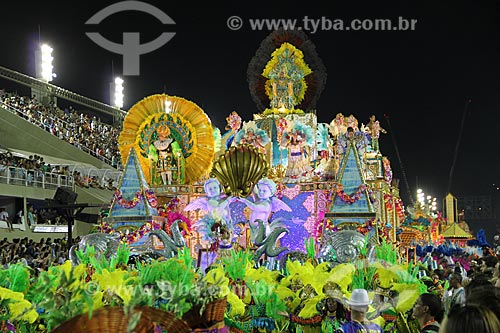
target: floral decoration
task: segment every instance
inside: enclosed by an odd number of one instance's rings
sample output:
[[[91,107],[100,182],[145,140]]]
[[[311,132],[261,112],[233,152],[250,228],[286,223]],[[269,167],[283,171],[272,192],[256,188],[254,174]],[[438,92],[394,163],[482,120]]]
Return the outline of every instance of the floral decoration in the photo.
[[[373,204],[377,203],[377,198],[375,196],[374,192],[371,188],[367,188],[368,193],[368,197],[369,197],[371,203]]]
[[[145,191],[145,195],[148,202],[152,208],[156,208],[158,203],[158,201],[157,197],[155,193],[152,189],[148,189]]]
[[[400,221],[404,221],[406,217],[405,212],[404,206],[402,201],[401,198],[393,196],[389,193],[385,193],[384,196],[384,200],[386,207],[387,210],[390,214],[393,210],[395,205],[396,209],[396,213]]]
[[[122,190],[118,189],[117,189],[114,194],[115,202],[119,204],[121,206],[126,209],[130,209],[135,207],[143,198],[142,189],[141,189],[137,191],[132,199],[127,201],[127,200],[123,198]]]
[[[384,172],[384,178],[386,182],[386,183],[390,185],[392,182],[393,177],[393,173],[388,158],[384,156],[382,160],[383,164]]]
[[[144,224],[138,229],[132,232],[126,233],[115,229],[106,222],[102,222],[98,228],[100,232],[111,234],[118,234],[119,238],[122,242],[127,244],[131,244],[138,241],[145,235],[151,231],[161,229],[161,225],[158,222],[152,221]]]
[[[349,195],[344,192],[343,186],[344,185],[340,184],[335,185],[337,197],[338,197],[344,202],[348,204],[351,204],[356,202],[361,198],[362,192],[366,190],[367,188],[365,184],[360,185],[358,189],[354,194],[350,195]]]
[[[362,234],[365,235],[371,231],[374,227],[375,226],[374,221],[375,223],[375,218],[372,218],[368,220],[363,224],[357,227],[356,230],[357,231]]]
[[[174,197],[167,203],[162,207],[158,208],[158,215],[167,218],[167,222],[164,226],[165,231],[170,234],[170,227],[174,221],[179,221],[179,227],[181,231],[184,235],[190,234],[192,229],[192,221],[188,217],[181,213],[180,208],[180,201],[178,197]]]
[[[324,232],[324,231],[328,230],[334,232],[338,231],[339,230],[337,226],[336,227],[332,221],[333,220],[328,219],[324,217],[325,213],[324,211],[320,211],[318,214],[317,218],[316,227],[312,234],[312,235],[317,241],[319,238]]]

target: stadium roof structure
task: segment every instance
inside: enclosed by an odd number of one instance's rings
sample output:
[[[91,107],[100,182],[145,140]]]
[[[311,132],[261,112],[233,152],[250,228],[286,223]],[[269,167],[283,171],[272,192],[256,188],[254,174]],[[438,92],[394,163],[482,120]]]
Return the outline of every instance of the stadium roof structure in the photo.
[[[0,77],[16,82],[34,89],[40,89],[52,95],[90,108],[97,111],[118,117],[124,117],[127,112],[118,108],[89,98],[40,80],[4,67],[0,66]]]

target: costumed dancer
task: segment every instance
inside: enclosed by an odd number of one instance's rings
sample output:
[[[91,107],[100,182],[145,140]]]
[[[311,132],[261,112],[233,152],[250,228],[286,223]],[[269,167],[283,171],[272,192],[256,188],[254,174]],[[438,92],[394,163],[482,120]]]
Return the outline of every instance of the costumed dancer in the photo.
[[[265,131],[261,129],[256,126],[255,122],[251,121],[243,125],[243,129],[239,131],[236,135],[235,140],[236,144],[246,144],[251,145],[257,148],[261,153],[265,154],[266,150],[265,147],[270,141],[269,137]]]
[[[346,122],[346,127],[349,128],[349,127],[353,128],[354,132],[358,132],[359,130],[358,124],[359,125],[358,121],[353,114],[351,114],[347,117]]]
[[[330,138],[327,124],[319,123],[317,127],[316,138],[317,136],[317,147],[320,159],[318,164],[315,170],[316,175],[320,177],[320,179],[325,180],[334,180],[336,173],[336,160],[332,156],[332,143]]]
[[[283,65],[278,74],[272,73],[269,75],[271,79],[271,84],[273,96],[271,102],[271,107],[278,109],[284,108],[285,109],[293,109],[294,105],[293,96],[294,96],[293,87],[293,82],[292,78],[288,74],[286,65]]]
[[[378,152],[379,150],[379,145],[378,140],[380,136],[380,132],[385,134],[388,132],[383,128],[381,127],[379,121],[377,120],[376,119],[375,115],[371,115],[369,121],[367,125],[369,132],[368,132],[371,138],[372,150]]]
[[[221,140],[224,145],[224,149],[229,149],[233,144],[236,135],[240,129],[240,128],[242,124],[242,119],[238,114],[236,111],[232,111],[230,115],[226,118],[227,124],[225,128],[228,131],[222,136]]]
[[[162,125],[157,130],[158,138],[149,147],[149,152],[148,156],[152,163],[152,175],[153,173],[152,182],[154,184],[158,184],[157,176],[160,175],[161,184],[166,185],[170,185],[173,183],[182,184],[184,180],[183,172],[184,164],[182,151],[178,143],[171,138],[170,137],[170,129],[166,126]]]
[[[298,122],[294,122],[289,125],[290,130],[284,135],[285,145],[289,152],[286,176],[290,180],[303,180],[308,177],[313,170],[309,162],[308,146],[313,146],[314,140],[311,127]]]
[[[342,113],[338,113],[334,119],[330,122],[329,126],[329,130],[335,140],[341,135],[342,135],[347,131],[347,127],[344,122],[344,116]]]
[[[359,158],[360,156],[360,162],[364,163],[363,162],[363,154],[365,150],[369,143],[366,134],[360,131],[355,131],[355,129],[351,127],[348,127],[346,133],[338,138],[338,143],[337,148],[339,153],[343,156],[347,152],[349,142],[352,142],[356,148]]]
[[[383,333],[382,327],[375,323],[369,321],[367,318],[368,307],[372,302],[369,298],[367,290],[363,289],[355,289],[352,291],[351,298],[345,302],[349,306],[351,313],[351,320],[345,323],[341,327],[341,332],[348,333]]]

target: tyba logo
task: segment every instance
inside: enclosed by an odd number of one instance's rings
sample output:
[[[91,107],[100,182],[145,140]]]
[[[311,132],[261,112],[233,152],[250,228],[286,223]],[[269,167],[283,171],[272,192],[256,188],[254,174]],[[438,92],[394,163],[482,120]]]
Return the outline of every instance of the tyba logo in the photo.
[[[96,32],[89,32],[85,34],[95,43],[105,49],[111,52],[123,55],[123,75],[136,76],[140,74],[140,55],[151,52],[161,47],[169,41],[176,34],[172,32],[163,32],[160,36],[153,40],[144,44],[140,44],[140,32],[123,32],[123,44],[115,43],[105,38],[100,34]],[[175,22],[165,13],[156,7],[146,3],[138,1],[123,1],[111,5],[101,10],[92,16],[85,24],[99,24],[106,18],[111,15],[124,11],[141,11],[149,14],[155,17],[163,24],[175,24]]]

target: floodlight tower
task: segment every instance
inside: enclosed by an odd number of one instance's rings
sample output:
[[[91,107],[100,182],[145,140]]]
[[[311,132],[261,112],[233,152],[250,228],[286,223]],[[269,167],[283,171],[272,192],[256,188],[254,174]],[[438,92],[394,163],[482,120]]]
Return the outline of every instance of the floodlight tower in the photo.
[[[114,81],[114,106],[121,109],[123,106],[124,96],[123,92],[124,90],[123,86],[124,80],[120,77],[116,77]]]
[[[40,75],[40,79],[44,80],[45,82],[49,82],[53,80],[53,77],[55,77],[55,73],[53,73],[53,65],[52,63],[54,58],[52,57],[53,48],[46,44],[42,44],[40,48],[41,57],[40,68],[41,68]]]
[[[109,83],[109,104],[117,109],[113,115],[113,123],[116,125],[123,121],[123,115],[120,111],[124,105],[124,79],[119,76],[115,76],[113,66],[113,61],[111,65],[112,67],[111,73],[113,79]]]
[[[53,61],[54,59],[52,55],[53,48],[46,44],[41,44],[39,49],[35,50],[35,57],[36,65],[35,69],[36,73],[36,78],[46,83],[48,83],[54,79],[56,75],[53,71]],[[32,95],[38,99],[42,104],[56,103],[56,97],[51,94],[49,86],[45,85],[42,87],[32,88]]]

